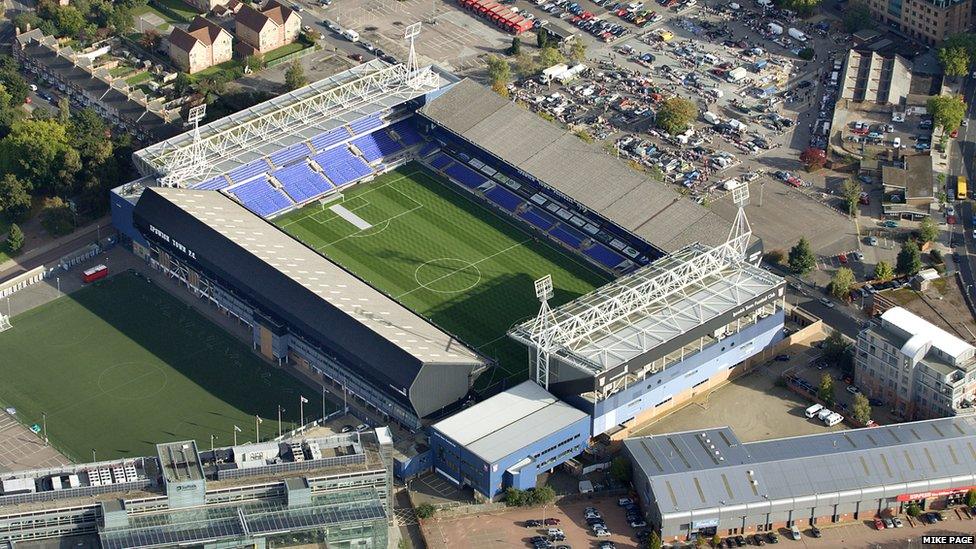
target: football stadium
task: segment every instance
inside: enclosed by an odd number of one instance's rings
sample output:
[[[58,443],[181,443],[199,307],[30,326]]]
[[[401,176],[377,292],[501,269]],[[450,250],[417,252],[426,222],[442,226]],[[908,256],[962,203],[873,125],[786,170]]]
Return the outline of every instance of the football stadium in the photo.
[[[591,436],[615,432],[663,412],[747,369],[783,339],[783,280],[755,266],[762,249],[740,208],[737,219],[727,220],[627,166],[604,151],[469,80],[463,80],[435,66],[409,68],[374,60],[134,153],[142,178],[113,190],[113,221],[124,243],[153,268],[178,281],[203,303],[251,327],[253,349],[275,364],[288,364],[412,432],[430,427],[432,448],[396,461],[401,478],[432,469],[491,500],[506,486],[533,487],[537,474],[579,453]],[[462,448],[481,448],[499,437],[509,441],[504,450],[463,452]]]

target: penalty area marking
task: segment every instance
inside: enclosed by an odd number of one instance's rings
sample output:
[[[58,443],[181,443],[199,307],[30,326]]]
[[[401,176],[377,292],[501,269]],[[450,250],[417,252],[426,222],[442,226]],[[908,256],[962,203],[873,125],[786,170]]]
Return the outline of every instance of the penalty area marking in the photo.
[[[340,204],[336,204],[329,207],[329,209],[340,217],[356,227],[360,230],[365,230],[373,227],[368,222],[351,211],[347,209]]]

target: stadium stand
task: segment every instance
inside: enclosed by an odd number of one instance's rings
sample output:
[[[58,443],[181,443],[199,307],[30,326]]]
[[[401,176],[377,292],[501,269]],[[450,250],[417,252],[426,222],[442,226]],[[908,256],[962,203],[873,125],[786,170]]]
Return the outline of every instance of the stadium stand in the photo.
[[[542,231],[547,232],[556,224],[556,221],[547,214],[536,210],[532,208],[528,208],[518,214],[520,218],[521,218]]]
[[[424,141],[420,135],[413,127],[410,122],[405,120],[397,123],[389,127],[388,129],[394,131],[403,145],[408,148]]]
[[[375,131],[353,140],[351,144],[356,146],[362,153],[368,162],[374,162],[386,156],[392,155],[402,151],[403,147],[392,138],[389,134],[384,131]]]
[[[274,153],[270,156],[270,159],[275,166],[283,166],[294,160],[308,156],[312,152],[305,143],[298,143]]]
[[[302,162],[288,167],[277,169],[272,174],[281,184],[287,194],[297,203],[302,203],[335,188],[322,175],[315,171],[306,162]]]
[[[345,127],[341,127],[325,132],[314,137],[310,140],[312,147],[317,151],[325,149],[340,143],[350,138],[351,137],[348,131]]]
[[[383,121],[378,113],[357,120],[352,122],[348,125],[354,135],[360,135],[371,131],[383,125]]]
[[[230,184],[226,177],[222,175],[209,179],[193,187],[202,190],[218,190],[226,187]]]
[[[428,143],[422,147],[418,154],[418,158],[424,158],[430,155],[439,149],[439,146],[435,143]]]
[[[564,226],[560,225],[551,230],[549,233],[558,240],[568,245],[573,248],[579,248],[585,237],[579,232]]]
[[[274,187],[264,178],[257,178],[232,188],[229,192],[239,199],[247,208],[261,216],[268,216],[294,206],[291,200]]]
[[[500,186],[496,186],[485,193],[485,196],[492,202],[513,213],[523,202],[521,198]]]
[[[463,185],[472,189],[476,188],[486,182],[486,178],[463,165],[455,163],[443,171]]]
[[[602,244],[595,241],[588,249],[584,250],[584,254],[601,264],[611,269],[615,267],[625,260],[624,258]]]
[[[260,159],[228,172],[228,175],[233,183],[241,183],[258,175],[267,172],[269,165],[264,159]]]
[[[430,159],[429,164],[434,168],[438,170],[444,170],[444,168],[450,164],[453,160],[452,158],[446,155],[442,154],[438,154]]]
[[[339,147],[316,154],[312,158],[322,169],[328,178],[337,186],[343,186],[372,173],[371,168],[361,159],[355,156],[346,147]]]

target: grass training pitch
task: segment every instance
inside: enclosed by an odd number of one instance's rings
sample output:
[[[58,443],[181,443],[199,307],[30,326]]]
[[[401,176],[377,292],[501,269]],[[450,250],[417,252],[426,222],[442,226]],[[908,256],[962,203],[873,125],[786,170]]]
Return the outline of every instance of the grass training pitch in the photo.
[[[277,405],[285,407],[286,430],[297,424],[299,394],[305,394],[313,403],[304,407],[307,418],[320,415],[315,392],[287,373],[265,364],[245,345],[160,288],[131,273],[121,273],[13,318],[13,328],[0,334],[1,373],[0,402],[17,409],[17,417],[26,425],[42,424],[42,412],[46,414],[49,440],[72,460],[89,461],[94,448],[99,459],[153,455],[155,443],[194,438],[202,447],[209,445],[210,434],[217,434],[217,445],[232,445],[234,425],[240,426],[239,442],[255,440],[255,414],[265,418],[260,428],[263,440],[277,435]]]
[[[273,222],[299,240],[486,355],[497,360],[500,369],[483,374],[475,387],[481,390],[526,378],[528,373],[526,349],[505,335],[511,326],[535,315],[539,308],[532,281],[551,273],[555,291],[551,304],[561,304],[590,291],[611,278],[584,260],[558,249],[519,226],[518,222],[501,216],[463,195],[462,191],[419,164],[412,163],[381,176],[371,182],[345,191],[341,202],[311,205],[277,218]]]

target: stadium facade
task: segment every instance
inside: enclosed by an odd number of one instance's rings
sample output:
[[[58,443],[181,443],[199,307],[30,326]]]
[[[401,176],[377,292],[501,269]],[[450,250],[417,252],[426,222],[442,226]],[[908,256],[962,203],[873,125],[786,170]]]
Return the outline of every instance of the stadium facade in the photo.
[[[341,195],[343,189],[413,160],[420,160],[479,202],[522,223],[523,227],[611,273],[626,274],[692,242],[716,243],[731,225],[661,184],[633,172],[594,146],[514,106],[478,85],[432,67],[413,70],[375,60],[136,152],[133,159],[144,177],[112,191],[112,221],[135,253],[182,283],[197,296],[253,328],[253,346],[271,360],[292,363],[349,392],[390,419],[415,430],[463,399],[489,361],[451,334],[446,333],[269,224],[266,220],[308,204]]]
[[[158,444],[156,456],[134,458],[0,474],[0,542],[15,546],[47,545],[100,547],[104,549],[188,546],[209,547],[282,547],[326,543],[329,547],[386,548],[390,543],[392,519],[392,439],[386,427],[370,431],[320,437],[293,438],[277,441],[203,450],[193,441]]]
[[[558,466],[584,451],[590,437],[590,423],[588,415],[558,399],[533,381],[526,381],[430,426],[430,445],[435,470],[456,485],[470,486],[481,498],[491,500],[503,493],[505,488],[512,487],[523,490],[535,487],[538,475]]]
[[[625,439],[624,450],[633,465],[633,481],[649,523],[659,528],[664,541],[690,540],[781,529],[795,525],[800,528],[904,513],[911,502],[923,509],[939,509],[963,501],[966,492],[976,486],[976,417],[957,417],[748,443],[741,443],[729,427]]]

